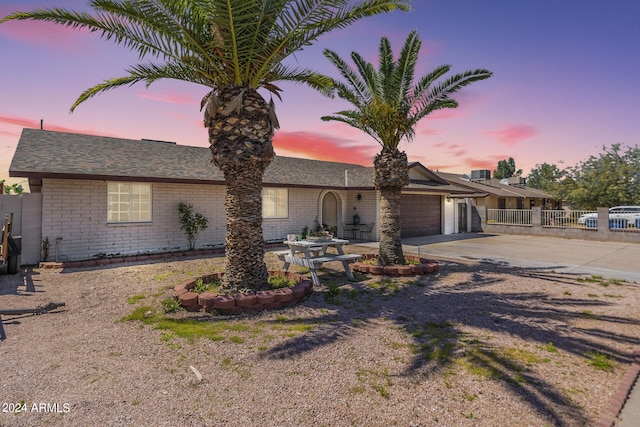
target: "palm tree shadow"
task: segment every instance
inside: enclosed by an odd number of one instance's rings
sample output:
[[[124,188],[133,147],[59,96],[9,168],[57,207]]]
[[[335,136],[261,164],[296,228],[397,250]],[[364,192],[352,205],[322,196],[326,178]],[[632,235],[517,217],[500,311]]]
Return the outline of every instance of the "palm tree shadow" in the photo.
[[[534,277],[544,285],[561,285],[585,286],[565,275],[555,275],[505,266],[481,264],[457,264],[453,262],[442,265],[439,276],[425,276],[417,282],[395,291],[391,283],[385,293],[358,282],[342,285],[339,297],[328,298],[329,288],[315,291],[309,303],[334,310],[304,320],[316,324],[317,328],[265,351],[261,357],[274,358],[298,356],[323,346],[330,346],[360,331],[368,323],[381,318],[390,319],[410,337],[413,355],[402,375],[413,378],[417,375],[426,378],[449,368],[458,367],[480,376],[503,382],[512,392],[538,411],[547,415],[553,424],[563,425],[568,422],[588,424],[589,420],[583,409],[570,401],[559,387],[529,369],[517,355],[518,349],[501,348],[469,334],[465,330],[485,330],[487,336],[507,334],[540,346],[551,344],[558,350],[582,357],[589,352],[599,352],[619,362],[630,363],[631,357],[614,346],[615,342],[636,346],[640,345],[640,339],[636,336],[612,332],[606,328],[572,328],[572,323],[587,316],[591,309],[612,306],[610,302],[576,297],[554,298],[542,290],[522,291],[515,286],[513,292],[492,292],[491,285],[513,278]],[[638,319],[620,317],[613,315],[599,315],[597,321],[614,324],[640,325]],[[461,281],[451,283],[451,274],[460,272],[467,273]],[[324,283],[334,278],[330,270],[320,275]]]

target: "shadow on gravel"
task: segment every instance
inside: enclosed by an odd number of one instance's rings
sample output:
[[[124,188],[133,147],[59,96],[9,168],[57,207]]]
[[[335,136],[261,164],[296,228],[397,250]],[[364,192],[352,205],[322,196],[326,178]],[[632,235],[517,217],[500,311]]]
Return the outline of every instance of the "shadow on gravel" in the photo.
[[[264,353],[263,357],[271,358],[294,357],[323,346],[330,345],[355,333],[360,333],[374,319],[389,319],[405,331],[412,341],[409,345],[414,357],[405,371],[406,376],[442,374],[449,368],[460,367],[481,377],[501,381],[516,395],[547,416],[553,425],[584,425],[590,423],[584,411],[548,378],[539,376],[527,368],[526,351],[496,347],[476,336],[469,336],[462,331],[464,326],[481,329],[488,336],[499,334],[513,335],[543,347],[551,345],[555,348],[581,357],[590,352],[597,352],[619,362],[631,363],[630,355],[621,353],[603,341],[640,345],[639,337],[613,333],[608,328],[609,323],[640,325],[639,320],[608,315],[594,315],[591,311],[613,305],[606,301],[573,297],[569,294],[564,298],[551,297],[544,290],[544,286],[586,286],[569,276],[484,263],[466,264],[443,261],[438,275],[421,277],[417,282],[395,288],[389,283],[376,290],[362,283],[367,277],[357,274],[356,281],[346,284],[341,276],[330,270],[323,270],[320,277],[324,287],[314,290],[313,301],[330,309],[326,314],[304,321],[317,323],[318,327]],[[542,281],[541,289],[524,292],[496,293],[491,291],[490,285],[506,278],[496,273],[518,277],[531,277]],[[596,318],[601,328],[578,328],[570,326],[576,319]],[[455,272],[464,274],[465,279],[457,283],[445,283],[445,278]]]
[[[19,273],[15,274],[4,274],[0,275],[0,295],[20,295],[27,296],[31,293],[38,292],[36,288],[34,276],[38,276],[38,273],[34,272],[32,267],[22,267]]]

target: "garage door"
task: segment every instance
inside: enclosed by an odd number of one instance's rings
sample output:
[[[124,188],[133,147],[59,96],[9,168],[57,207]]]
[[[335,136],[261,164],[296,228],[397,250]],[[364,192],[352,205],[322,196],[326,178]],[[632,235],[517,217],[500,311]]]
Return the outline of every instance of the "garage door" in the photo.
[[[427,235],[441,234],[441,196],[418,195],[408,194],[401,196],[400,206],[401,222],[401,236],[404,237]]]

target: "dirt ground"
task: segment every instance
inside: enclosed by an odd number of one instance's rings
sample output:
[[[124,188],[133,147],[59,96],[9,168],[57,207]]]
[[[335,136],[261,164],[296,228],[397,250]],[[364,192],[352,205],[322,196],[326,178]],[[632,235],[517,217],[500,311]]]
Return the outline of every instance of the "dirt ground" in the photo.
[[[0,309],[33,307],[50,302],[66,302],[63,308],[41,315],[2,316],[0,351],[0,426],[62,425],[157,426],[191,425],[196,426],[391,426],[575,426],[594,425],[599,419],[631,361],[631,354],[640,344],[639,284],[593,277],[586,278],[479,263],[440,260],[439,274],[392,279],[356,274],[356,280],[348,282],[339,263],[326,264],[320,275],[322,283],[309,298],[290,308],[235,317],[183,312],[164,314],[162,302],[170,297],[172,287],[187,279],[223,269],[224,257],[199,257],[78,269],[24,269],[20,275],[0,275]],[[275,255],[267,254],[268,268],[280,268]]]

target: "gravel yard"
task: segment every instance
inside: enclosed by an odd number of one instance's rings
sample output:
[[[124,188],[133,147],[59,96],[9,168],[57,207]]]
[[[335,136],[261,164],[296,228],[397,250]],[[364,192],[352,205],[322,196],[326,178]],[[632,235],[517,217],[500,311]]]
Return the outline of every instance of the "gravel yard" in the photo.
[[[68,426],[392,426],[578,426],[596,424],[629,365],[631,353],[640,343],[639,284],[488,265],[440,260],[439,274],[392,279],[356,274],[356,281],[348,282],[338,263],[327,264],[320,275],[322,283],[306,301],[287,309],[230,317],[184,312],[163,314],[161,302],[170,296],[172,288],[184,280],[222,269],[224,257],[175,259],[80,269],[26,269],[21,275],[0,275],[0,308],[23,308],[62,300],[67,306],[44,315],[2,316],[5,339],[0,342],[1,426],[63,425]],[[275,255],[267,254],[269,269],[280,268]],[[365,250],[349,246],[348,253]]]

